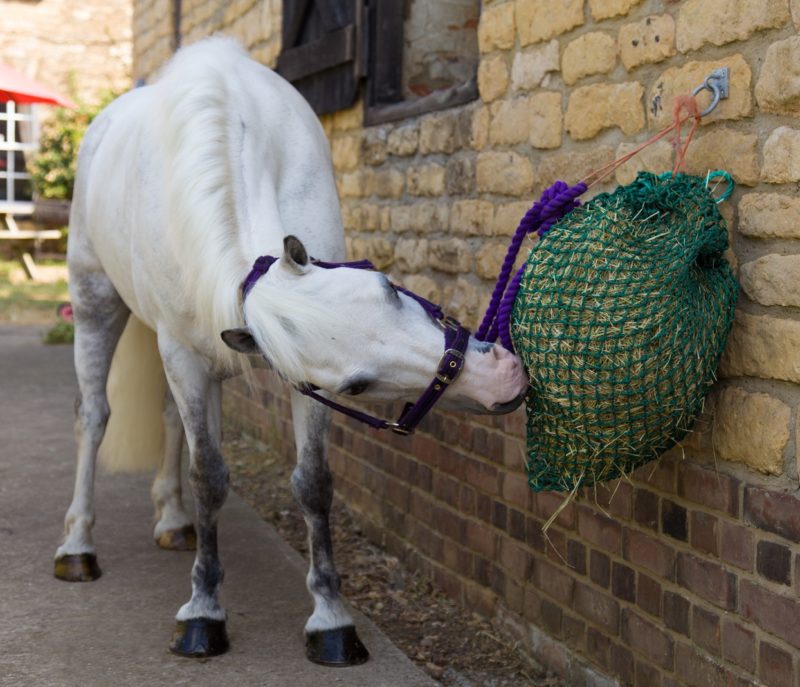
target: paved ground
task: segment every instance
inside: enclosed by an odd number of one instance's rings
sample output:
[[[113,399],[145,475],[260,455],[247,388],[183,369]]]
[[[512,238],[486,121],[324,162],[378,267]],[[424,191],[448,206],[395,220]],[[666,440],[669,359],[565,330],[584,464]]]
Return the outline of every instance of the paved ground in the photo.
[[[373,656],[365,666],[333,670],[314,665],[304,659],[302,628],[311,606],[304,586],[305,562],[235,495],[231,495],[222,515],[220,527],[221,556],[227,572],[222,600],[227,609],[231,651],[222,657],[199,661],[174,656],[167,651],[177,609],[189,597],[192,554],[162,551],[152,543],[148,478],[140,476],[98,474],[95,538],[103,577],[94,583],[64,583],[52,577],[52,558],[61,533],[63,515],[70,501],[74,471],[73,410],[75,391],[71,346],[44,347],[38,328],[0,325],[0,590],[0,685],[7,687],[60,687],[188,685],[294,687],[333,685],[360,687],[411,687],[435,685],[365,618],[355,614],[359,633]]]

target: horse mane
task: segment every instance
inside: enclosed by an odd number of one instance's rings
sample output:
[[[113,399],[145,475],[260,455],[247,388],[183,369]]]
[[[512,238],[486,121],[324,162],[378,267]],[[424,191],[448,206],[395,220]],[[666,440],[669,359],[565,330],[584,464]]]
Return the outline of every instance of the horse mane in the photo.
[[[216,363],[227,372],[248,371],[244,357],[230,350],[219,337],[223,330],[241,326],[242,318],[239,295],[239,286],[249,267],[240,241],[233,179],[236,172],[237,131],[238,121],[231,108],[230,78],[247,55],[237,43],[230,39],[214,37],[178,52],[170,62],[154,87],[156,107],[160,108],[161,142],[166,161],[165,173],[168,222],[166,229],[168,244],[182,268],[180,286],[184,307],[193,314],[196,327],[208,336],[208,344],[213,347]]]

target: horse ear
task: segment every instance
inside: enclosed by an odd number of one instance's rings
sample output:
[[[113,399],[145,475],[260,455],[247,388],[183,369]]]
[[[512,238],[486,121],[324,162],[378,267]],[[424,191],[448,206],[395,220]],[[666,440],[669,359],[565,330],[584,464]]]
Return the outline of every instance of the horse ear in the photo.
[[[221,337],[225,344],[231,349],[244,354],[255,354],[259,353],[258,347],[250,331],[246,326],[242,328],[230,329],[221,332]]]
[[[284,238],[284,263],[294,271],[300,274],[304,273],[309,262],[309,258],[306,250],[302,242],[295,235],[289,235]]]

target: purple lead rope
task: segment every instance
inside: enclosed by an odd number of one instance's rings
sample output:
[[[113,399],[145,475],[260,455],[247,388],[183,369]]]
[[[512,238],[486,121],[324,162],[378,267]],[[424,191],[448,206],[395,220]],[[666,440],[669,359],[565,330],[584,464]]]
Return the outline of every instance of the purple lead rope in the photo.
[[[536,231],[540,238],[560,219],[579,206],[578,197],[586,191],[587,186],[582,182],[570,187],[564,181],[556,181],[553,185],[545,190],[539,200],[535,202],[522,219],[513,237],[502,266],[484,318],[475,336],[478,340],[493,342],[499,338],[502,345],[509,350],[514,351],[510,333],[510,317],[525,267],[521,267],[514,276],[510,284],[508,282],[524,238]]]

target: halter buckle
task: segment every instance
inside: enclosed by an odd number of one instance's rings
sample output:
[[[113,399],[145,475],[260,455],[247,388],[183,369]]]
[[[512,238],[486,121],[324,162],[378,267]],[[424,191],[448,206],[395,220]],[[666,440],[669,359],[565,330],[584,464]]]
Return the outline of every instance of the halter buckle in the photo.
[[[444,373],[438,370],[435,374],[436,379],[446,385],[454,382],[460,372],[464,362],[464,354],[459,350],[452,348],[447,348],[440,360],[440,366],[449,359],[456,358],[460,360],[460,363],[455,360],[450,360],[450,366],[452,370],[445,369]],[[452,376],[447,376],[446,372],[452,372]]]
[[[387,427],[396,434],[404,436],[408,436],[412,434],[413,430],[405,428],[395,421],[394,423],[387,423]]]

